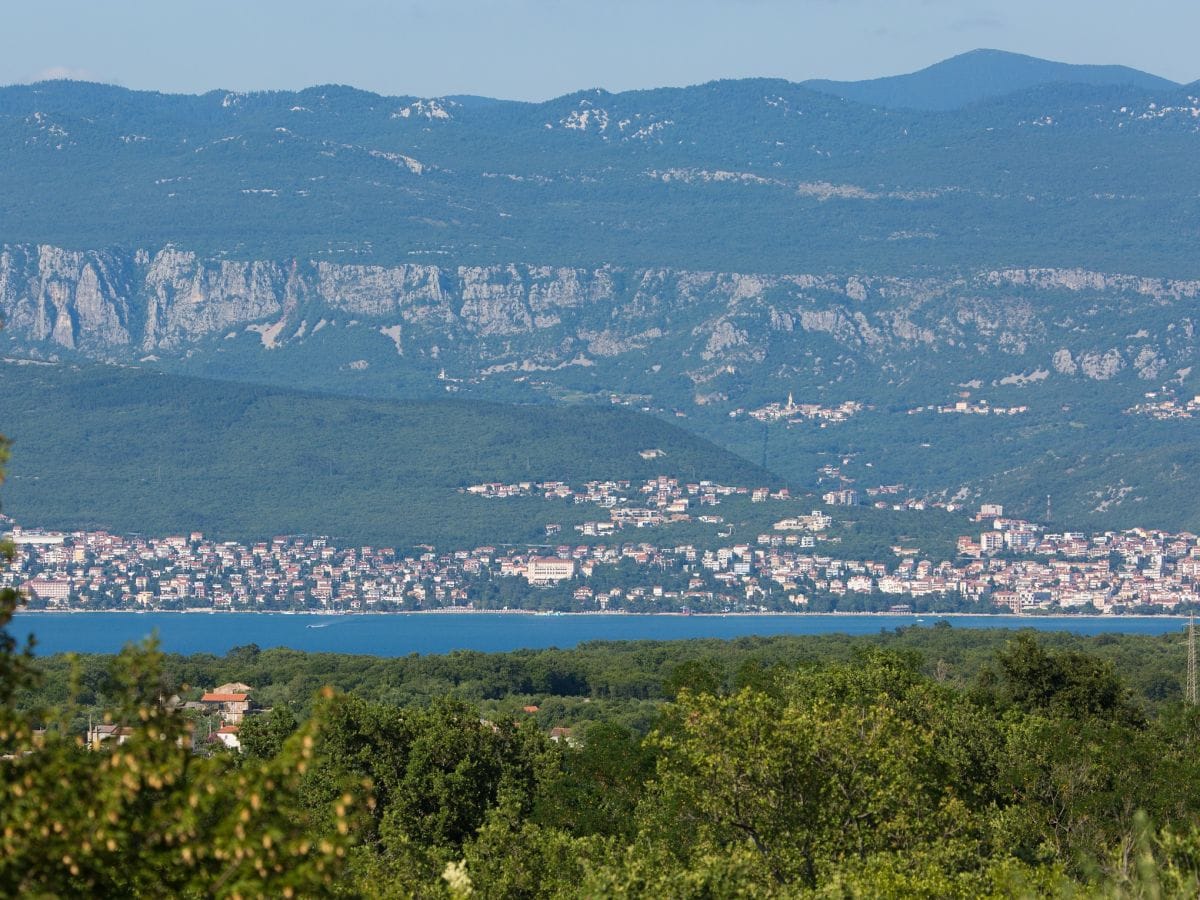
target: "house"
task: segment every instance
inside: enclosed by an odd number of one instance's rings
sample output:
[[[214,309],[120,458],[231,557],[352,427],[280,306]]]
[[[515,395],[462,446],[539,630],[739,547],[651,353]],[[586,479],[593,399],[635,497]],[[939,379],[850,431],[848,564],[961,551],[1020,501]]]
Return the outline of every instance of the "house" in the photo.
[[[224,725],[210,736],[210,741],[216,742],[220,743],[229,749],[240,752],[241,746],[239,738],[239,726],[235,725]]]
[[[90,749],[99,749],[104,742],[112,741],[117,745],[121,745],[127,742],[133,731],[131,727],[108,724],[98,724],[89,727],[87,734],[87,744]]]
[[[250,694],[245,691],[225,691],[215,690],[202,695],[201,701],[209,711],[217,712],[226,724],[235,725],[241,722],[250,709]]]
[[[1000,552],[1004,549],[1005,543],[1004,533],[996,531],[981,533],[979,543],[980,548],[982,553],[993,553]]]
[[[860,499],[857,490],[851,489],[841,489],[825,493],[822,497],[823,502],[828,505],[851,506],[859,505]]]
[[[572,728],[563,726],[556,726],[550,729],[549,736],[550,740],[556,742],[562,742],[572,747],[578,747],[580,742],[572,736]]]

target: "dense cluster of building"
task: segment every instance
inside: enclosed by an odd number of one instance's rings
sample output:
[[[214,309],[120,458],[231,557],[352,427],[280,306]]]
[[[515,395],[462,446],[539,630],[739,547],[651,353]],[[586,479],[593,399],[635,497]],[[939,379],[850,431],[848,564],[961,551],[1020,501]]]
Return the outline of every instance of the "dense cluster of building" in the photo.
[[[1195,535],[1137,529],[1118,533],[1047,533],[1037,524],[1005,516],[1002,506],[985,504],[975,516],[979,533],[959,538],[955,560],[923,560],[916,548],[894,547],[890,560],[838,559],[826,534],[834,520],[822,511],[782,518],[753,540],[708,549],[634,542],[501,550],[490,546],[441,553],[428,546],[404,555],[390,548],[336,548],[323,538],[281,537],[251,545],[209,540],[201,534],[151,538],[95,532],[45,532],[12,527],[16,558],[0,575],[0,584],[21,588],[37,607],[87,609],[276,609],[344,611],[495,608],[495,585],[507,584],[514,608],[550,584],[569,592],[576,609],[638,609],[754,610],[811,608],[814,600],[865,594],[894,599],[899,609],[911,598],[956,595],[966,601],[989,601],[1020,613],[1049,608],[1115,610],[1143,605],[1168,609],[1200,600],[1200,542]],[[639,509],[668,510],[681,499],[712,503],[743,488],[657,479],[635,486],[627,482],[593,482],[576,491],[557,481],[526,485],[482,485],[469,490],[491,497],[534,491],[579,502],[619,505],[627,495],[638,497]],[[785,497],[764,488],[747,491],[762,500]]]
[[[1017,415],[1026,413],[1028,409],[1027,405],[1006,406],[991,406],[987,400],[972,402],[968,399],[960,399],[951,404],[922,406],[907,410],[909,415],[914,415],[934,411],[939,414],[985,415]]]
[[[903,558],[894,568],[879,562],[838,560],[823,556],[777,552],[778,540],[758,538],[772,547],[755,555],[756,566],[802,605],[807,602],[804,592],[878,594],[914,597],[957,594],[968,600],[986,600],[1020,614],[1037,609],[1094,609],[1103,612],[1146,606],[1167,609],[1200,602],[1200,539],[1189,533],[1176,534],[1140,529],[1117,533],[1045,533],[1040,526],[1020,519],[1005,518],[1001,506],[986,505],[976,519],[986,527],[977,535],[958,538],[958,560],[936,563],[906,555],[904,548],[894,548]]]
[[[666,475],[636,483],[626,480],[589,481],[577,488],[560,481],[504,483],[492,482],[468,486],[464,491],[481,497],[495,499],[538,495],[547,500],[559,500],[579,504],[593,504],[608,511],[608,520],[589,521],[573,526],[585,536],[607,535],[624,528],[642,528],[692,521],[692,510],[720,505],[723,497],[748,496],[753,503],[791,499],[788,489],[751,488],[725,485],[706,480],[685,483]],[[722,524],[722,516],[700,513],[695,520],[708,524]],[[558,526],[549,526],[548,534],[558,533]]]
[[[1134,406],[1126,410],[1127,414],[1147,415],[1159,420],[1182,419],[1189,419],[1200,414],[1200,394],[1186,400],[1180,400],[1168,394],[1164,395],[1157,392],[1149,392],[1144,395],[1146,402]]]
[[[864,408],[860,401],[847,401],[834,405],[826,405],[815,403],[796,403],[790,392],[785,403],[774,402],[748,412],[749,417],[764,422],[786,421],[790,424],[799,424],[806,421],[817,422],[823,426],[827,423],[836,423],[846,421]],[[729,414],[736,418],[742,410],[736,410]]]

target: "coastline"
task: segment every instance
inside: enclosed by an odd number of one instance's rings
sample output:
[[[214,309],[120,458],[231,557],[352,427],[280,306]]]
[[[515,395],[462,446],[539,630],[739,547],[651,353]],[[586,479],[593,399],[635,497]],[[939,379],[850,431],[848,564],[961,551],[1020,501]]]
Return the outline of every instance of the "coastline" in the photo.
[[[568,648],[587,641],[667,641],[706,638],[726,640],[782,634],[811,635],[875,635],[909,629],[929,633],[940,623],[942,628],[1015,631],[1065,631],[1088,635],[1104,633],[1181,634],[1187,622],[1176,617],[961,615],[943,617],[869,613],[744,613],[689,615],[674,613],[579,613],[547,615],[511,610],[358,615],[341,613],[333,615],[259,612],[239,614],[25,612],[15,615],[7,630],[18,639],[34,637],[37,656],[71,652],[113,654],[130,644],[155,635],[163,652],[222,654],[238,646],[285,647],[300,651],[387,657],[457,651],[501,652],[549,647]]]
[[[652,617],[707,618],[811,618],[824,617],[909,619],[914,623],[940,619],[974,618],[1014,619],[1028,621],[1051,620],[1110,621],[1135,619],[1188,621],[1189,616],[1181,613],[1160,613],[1096,614],[1064,613],[1025,615],[1008,612],[996,613],[962,612],[928,613],[901,613],[889,611],[836,611],[814,612],[785,611],[751,612],[685,612],[673,611],[633,612],[622,610],[609,610],[552,612],[520,609],[475,609],[453,607],[436,609],[389,611],[248,610],[216,610],[209,608],[196,608],[179,610],[79,609],[32,610],[18,609],[17,616],[138,615],[219,616],[303,616],[325,618],[394,617],[436,615],[461,616],[465,615],[524,616],[543,618],[574,617],[603,617],[626,618]]]

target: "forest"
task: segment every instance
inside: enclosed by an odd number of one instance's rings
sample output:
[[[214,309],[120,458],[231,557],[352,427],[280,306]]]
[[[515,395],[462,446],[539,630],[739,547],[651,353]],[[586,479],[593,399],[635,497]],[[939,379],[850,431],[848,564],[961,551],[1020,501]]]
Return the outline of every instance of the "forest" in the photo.
[[[1200,775],[1194,750],[1200,715],[1184,698],[1187,646],[1183,631],[1156,637],[959,629],[943,624],[856,636],[583,644],[575,649],[381,659],[241,646],[222,657],[165,655],[149,643],[113,656],[35,658],[6,635],[0,649],[0,822],[0,889],[10,895],[513,897],[859,897],[1194,896],[1200,887]],[[177,703],[230,679],[251,685],[258,710],[240,725],[241,753],[229,752],[200,739],[208,725]],[[81,735],[87,719],[125,726],[127,742],[88,750]]]
[[[454,549],[496,542],[542,540],[547,521],[570,525],[590,512],[526,498],[488,505],[458,489],[482,481],[647,478],[665,474],[753,486],[782,484],[776,476],[673,425],[641,413],[614,407],[517,406],[468,400],[374,401],[176,376],[136,368],[0,365],[0,412],[16,450],[6,486],[5,512],[27,527],[86,528],[153,534],[199,531],[221,539],[262,540],[277,534],[326,534],[336,543],[409,548],[423,542]],[[639,450],[662,449],[662,458],[642,460]]]

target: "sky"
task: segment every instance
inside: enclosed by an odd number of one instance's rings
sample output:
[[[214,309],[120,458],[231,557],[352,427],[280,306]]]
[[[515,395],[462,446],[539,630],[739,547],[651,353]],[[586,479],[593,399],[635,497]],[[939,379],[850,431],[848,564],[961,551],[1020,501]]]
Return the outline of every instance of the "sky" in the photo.
[[[985,46],[1073,63],[1124,64],[1185,83],[1200,78],[1194,35],[1200,34],[1200,4],[1194,0],[853,0],[324,0],[40,0],[7,7],[0,32],[0,85],[64,76],[169,92],[286,89],[336,82],[391,95],[475,94],[521,100],[543,100],[579,89],[601,87],[612,91],[699,83],[719,78],[765,76],[798,81],[814,77],[854,80],[912,71],[961,52]]]

